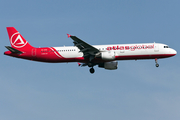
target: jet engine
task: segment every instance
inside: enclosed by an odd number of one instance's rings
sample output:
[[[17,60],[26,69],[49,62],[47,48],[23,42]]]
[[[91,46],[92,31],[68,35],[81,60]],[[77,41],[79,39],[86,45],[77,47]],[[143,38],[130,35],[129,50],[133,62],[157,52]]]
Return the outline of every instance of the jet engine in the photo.
[[[111,62],[107,62],[99,64],[98,67],[104,68],[110,70],[114,70],[118,68],[118,66],[117,68],[118,62],[117,61],[113,61]]]
[[[106,52],[102,52],[95,56],[98,58],[101,58],[103,60],[109,60],[110,61],[115,59],[115,55],[114,52],[110,51]]]

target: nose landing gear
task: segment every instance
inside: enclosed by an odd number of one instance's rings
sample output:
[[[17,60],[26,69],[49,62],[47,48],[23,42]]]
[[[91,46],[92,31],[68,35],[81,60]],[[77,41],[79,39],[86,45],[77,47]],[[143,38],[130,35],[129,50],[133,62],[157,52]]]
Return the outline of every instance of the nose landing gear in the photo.
[[[91,68],[89,69],[91,70],[89,70],[92,75],[95,71],[93,67]]]
[[[156,57],[155,60],[156,65],[154,66],[158,67],[159,67],[159,65]]]

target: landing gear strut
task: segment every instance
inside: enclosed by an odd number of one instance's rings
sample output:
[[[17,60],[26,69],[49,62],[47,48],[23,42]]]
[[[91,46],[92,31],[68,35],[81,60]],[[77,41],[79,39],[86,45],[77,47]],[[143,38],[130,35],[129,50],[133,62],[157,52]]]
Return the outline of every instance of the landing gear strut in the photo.
[[[156,65],[154,66],[158,67],[159,67],[159,65],[156,57],[155,60]]]
[[[92,75],[95,71],[93,67],[91,68],[89,69],[91,70],[89,70]]]
[[[91,67],[89,71],[90,71],[90,72],[92,75],[95,71],[93,67],[95,64],[93,64],[92,60],[96,57],[91,55],[89,58],[88,68],[89,67]]]

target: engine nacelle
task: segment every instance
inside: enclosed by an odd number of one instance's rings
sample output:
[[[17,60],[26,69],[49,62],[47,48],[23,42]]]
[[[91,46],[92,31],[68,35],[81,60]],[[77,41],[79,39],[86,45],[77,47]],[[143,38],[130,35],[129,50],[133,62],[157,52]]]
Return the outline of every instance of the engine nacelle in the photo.
[[[95,57],[97,57],[101,58],[103,60],[107,60],[112,61],[110,60],[115,60],[115,56],[114,52],[110,51],[106,52],[102,52]]]
[[[98,67],[104,68],[110,70],[114,70],[118,68],[118,66],[117,68],[118,62],[117,61],[113,61],[111,62],[107,62],[99,64]]]

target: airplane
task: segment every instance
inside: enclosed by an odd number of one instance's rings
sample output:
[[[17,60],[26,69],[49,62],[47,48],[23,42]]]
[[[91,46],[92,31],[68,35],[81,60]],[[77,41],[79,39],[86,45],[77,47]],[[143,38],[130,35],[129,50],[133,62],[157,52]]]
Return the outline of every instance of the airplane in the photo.
[[[90,73],[94,73],[95,71],[93,67],[97,65],[101,68],[104,68],[108,70],[114,70],[118,68],[118,64],[117,60],[129,60],[150,59],[154,59],[155,61],[155,67],[159,67],[158,61],[156,60],[163,58],[171,57],[176,55],[177,53],[174,49],[170,48],[169,47],[168,45],[159,43],[151,43],[129,44],[124,44],[102,45],[91,45],[87,43],[75,36],[68,34],[67,34],[69,39],[70,38],[73,40],[74,46],[62,47],[46,47],[36,48],[30,45],[18,31],[13,27],[7,27],[7,31],[8,33],[11,46],[4,46],[9,50],[5,52],[3,54],[13,57],[19,58],[36,61],[43,62],[54,63],[73,62],[77,62],[79,66],[86,66],[90,67]]]

